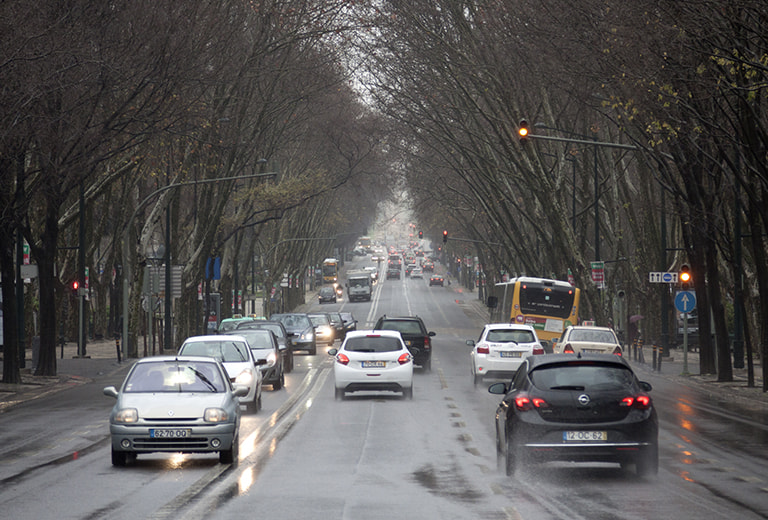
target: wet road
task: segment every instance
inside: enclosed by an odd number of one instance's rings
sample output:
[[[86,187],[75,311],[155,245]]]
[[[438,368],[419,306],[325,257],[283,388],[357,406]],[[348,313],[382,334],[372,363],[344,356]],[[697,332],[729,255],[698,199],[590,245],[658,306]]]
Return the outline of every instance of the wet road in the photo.
[[[330,358],[321,347],[317,356],[297,356],[297,365],[284,390],[264,393],[264,409],[254,416],[244,414],[240,463],[236,468],[220,465],[216,455],[150,455],[125,468],[111,467],[106,420],[113,401],[101,395],[101,387],[118,381],[83,386],[0,415],[0,509],[6,518],[79,518],[228,518],[247,517],[355,519],[414,518],[531,519],[768,518],[768,475],[765,471],[768,428],[763,410],[728,411],[738,406],[715,392],[692,389],[637,366],[640,377],[654,384],[653,396],[660,415],[660,472],[653,478],[641,479],[615,465],[554,463],[521,470],[513,480],[497,470],[492,418],[498,398],[471,382],[467,339],[475,339],[485,318],[471,302],[477,293],[458,293],[452,288],[428,287],[427,281],[405,279],[380,282],[372,302],[310,305],[314,308],[353,310],[362,329],[381,315],[419,314],[436,334],[432,371],[415,373],[414,401],[383,395],[354,395],[344,401],[334,401]]]

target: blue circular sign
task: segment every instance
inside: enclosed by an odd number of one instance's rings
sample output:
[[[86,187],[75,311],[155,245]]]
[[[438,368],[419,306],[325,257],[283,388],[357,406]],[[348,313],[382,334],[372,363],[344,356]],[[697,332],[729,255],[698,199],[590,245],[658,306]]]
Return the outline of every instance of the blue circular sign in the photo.
[[[696,299],[695,292],[691,291],[677,291],[675,298],[675,306],[678,312],[685,313],[689,313],[695,309],[696,305]]]

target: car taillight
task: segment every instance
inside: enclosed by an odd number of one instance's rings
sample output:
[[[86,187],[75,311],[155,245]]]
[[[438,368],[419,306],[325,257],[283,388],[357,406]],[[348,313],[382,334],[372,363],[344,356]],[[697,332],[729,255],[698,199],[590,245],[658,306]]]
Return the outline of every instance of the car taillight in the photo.
[[[425,336],[424,339],[424,346],[425,350],[429,350],[431,347],[431,343],[430,338],[429,336]]]
[[[490,352],[490,350],[488,346],[486,345],[480,345],[482,346],[478,346],[477,349],[478,354],[489,354]]]
[[[545,351],[543,347],[539,345],[535,345],[532,350],[532,355],[544,355],[545,353]]]
[[[642,394],[635,397],[631,396],[628,396],[622,399],[621,405],[627,407],[633,407],[640,409],[649,409],[651,402],[650,396]]]
[[[341,364],[344,365],[348,365],[349,361],[349,357],[342,353],[338,353],[336,357],[336,361]]]
[[[618,346],[613,350],[613,354],[618,356],[622,356],[622,351],[621,347]]]
[[[412,357],[410,353],[403,353],[398,359],[399,364],[402,365],[409,363],[412,359]]]
[[[566,344],[564,347],[562,352],[565,353],[574,353],[574,351],[571,345],[570,344]]]
[[[516,408],[520,411],[529,411],[534,409],[534,408],[538,409],[547,408],[549,406],[544,399],[540,398],[532,398],[526,395],[521,395],[516,397],[514,401]]]

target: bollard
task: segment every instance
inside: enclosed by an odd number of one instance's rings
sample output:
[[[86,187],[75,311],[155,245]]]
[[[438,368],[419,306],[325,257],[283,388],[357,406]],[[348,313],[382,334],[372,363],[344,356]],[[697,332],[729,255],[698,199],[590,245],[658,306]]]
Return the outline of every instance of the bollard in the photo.
[[[115,334],[115,341],[116,347],[117,359],[118,363],[121,363],[121,355],[120,340],[120,336],[117,334]]]
[[[652,370],[656,371],[657,361],[657,346],[655,343],[652,347]]]
[[[661,372],[662,359],[664,350],[663,347],[659,347],[659,353],[657,365],[657,371]]]

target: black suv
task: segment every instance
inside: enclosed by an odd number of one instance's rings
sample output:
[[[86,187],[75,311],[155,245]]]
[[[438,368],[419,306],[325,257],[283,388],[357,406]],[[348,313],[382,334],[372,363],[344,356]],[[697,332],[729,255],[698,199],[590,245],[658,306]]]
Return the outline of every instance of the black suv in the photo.
[[[432,351],[431,338],[437,334],[431,331],[428,332],[421,318],[417,316],[389,317],[385,315],[378,319],[373,330],[392,330],[399,331],[406,345],[414,358],[414,363],[420,366],[425,370],[429,371],[431,368],[431,355]]]

